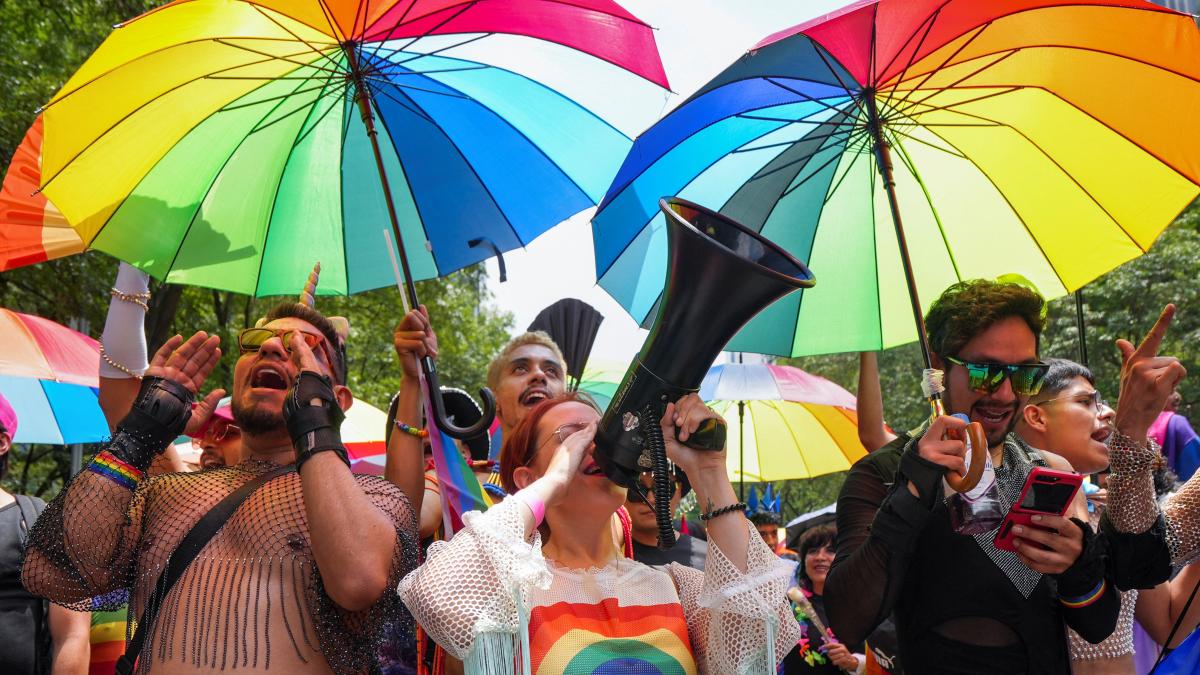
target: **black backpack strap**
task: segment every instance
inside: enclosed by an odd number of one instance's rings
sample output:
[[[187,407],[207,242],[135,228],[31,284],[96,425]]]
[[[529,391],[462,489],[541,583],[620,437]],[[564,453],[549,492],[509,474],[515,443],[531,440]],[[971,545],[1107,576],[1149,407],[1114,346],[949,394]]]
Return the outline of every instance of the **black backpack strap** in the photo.
[[[213,507],[192,527],[169,557],[166,566],[148,599],[144,613],[137,622],[135,633],[127,645],[125,653],[117,662],[115,672],[119,675],[131,675],[134,671],[138,657],[146,641],[149,629],[153,626],[162,602],[167,594],[200,552],[247,498],[270,480],[295,470],[295,465],[289,464],[260,475],[244,484]]]

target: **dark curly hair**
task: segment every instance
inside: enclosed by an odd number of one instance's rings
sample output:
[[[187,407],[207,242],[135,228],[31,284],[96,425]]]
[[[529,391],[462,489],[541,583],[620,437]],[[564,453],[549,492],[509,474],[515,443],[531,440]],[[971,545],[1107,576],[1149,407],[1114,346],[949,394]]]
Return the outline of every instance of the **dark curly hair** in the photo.
[[[951,286],[933,303],[925,317],[925,322],[931,350],[942,357],[955,355],[970,340],[1000,320],[1013,316],[1020,317],[1031,329],[1039,346],[1041,333],[1045,324],[1044,312],[1045,300],[1035,291],[1019,284],[980,279],[959,282]]]

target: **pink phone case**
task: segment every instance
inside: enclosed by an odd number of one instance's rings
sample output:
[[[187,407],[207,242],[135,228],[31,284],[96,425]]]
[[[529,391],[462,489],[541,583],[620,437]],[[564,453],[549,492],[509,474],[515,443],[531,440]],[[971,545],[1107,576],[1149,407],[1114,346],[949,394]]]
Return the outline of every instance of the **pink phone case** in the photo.
[[[1015,552],[1016,548],[1013,541],[1016,537],[1012,529],[1017,525],[1036,527],[1032,522],[1033,515],[1063,515],[1070,507],[1082,483],[1082,475],[1035,466],[1027,478],[1019,498],[1005,517],[993,541],[997,549]],[[1036,482],[1052,482],[1058,484],[1072,484],[1073,489],[1060,511],[1053,514],[1048,514],[1043,511],[1024,509],[1020,505],[1024,503],[1028,492]]]

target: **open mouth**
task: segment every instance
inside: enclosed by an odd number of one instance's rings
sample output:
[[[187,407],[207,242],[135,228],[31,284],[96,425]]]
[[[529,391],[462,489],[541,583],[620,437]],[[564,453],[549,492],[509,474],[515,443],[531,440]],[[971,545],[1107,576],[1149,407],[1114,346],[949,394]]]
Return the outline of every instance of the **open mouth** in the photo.
[[[285,375],[271,366],[263,366],[254,372],[251,378],[251,387],[280,390],[287,390],[289,384]]]
[[[592,461],[589,461],[582,466],[580,471],[585,475],[590,476],[603,475],[603,472],[596,462]]]
[[[520,398],[520,402],[523,406],[530,407],[534,406],[541,402],[550,398],[549,392],[545,389],[540,387],[534,387],[525,391]]]
[[[1111,426],[1106,425],[1095,432],[1091,436],[1092,439],[1100,443],[1105,443],[1111,435],[1113,431]]]

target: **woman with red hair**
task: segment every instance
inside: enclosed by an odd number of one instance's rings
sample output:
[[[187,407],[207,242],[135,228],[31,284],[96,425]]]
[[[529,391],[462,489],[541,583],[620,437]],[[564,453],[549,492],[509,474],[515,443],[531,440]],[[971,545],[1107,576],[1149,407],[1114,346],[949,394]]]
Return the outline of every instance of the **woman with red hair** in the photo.
[[[707,524],[709,555],[704,572],[676,564],[657,569],[621,556],[609,531],[612,514],[625,502],[627,492],[603,475],[592,456],[599,412],[592,401],[571,393],[538,404],[505,441],[500,460],[502,481],[512,497],[484,512],[466,514],[464,528],[450,541],[433,544],[425,564],[402,580],[398,590],[416,619],[443,648],[465,661],[469,673],[630,673],[651,672],[770,673],[799,636],[785,596],[791,567],[774,555],[748,523],[727,477],[724,452],[694,451],[676,440],[676,429],[684,442],[704,420],[719,417],[694,394],[668,406],[661,421],[669,458],[689,475]]]

